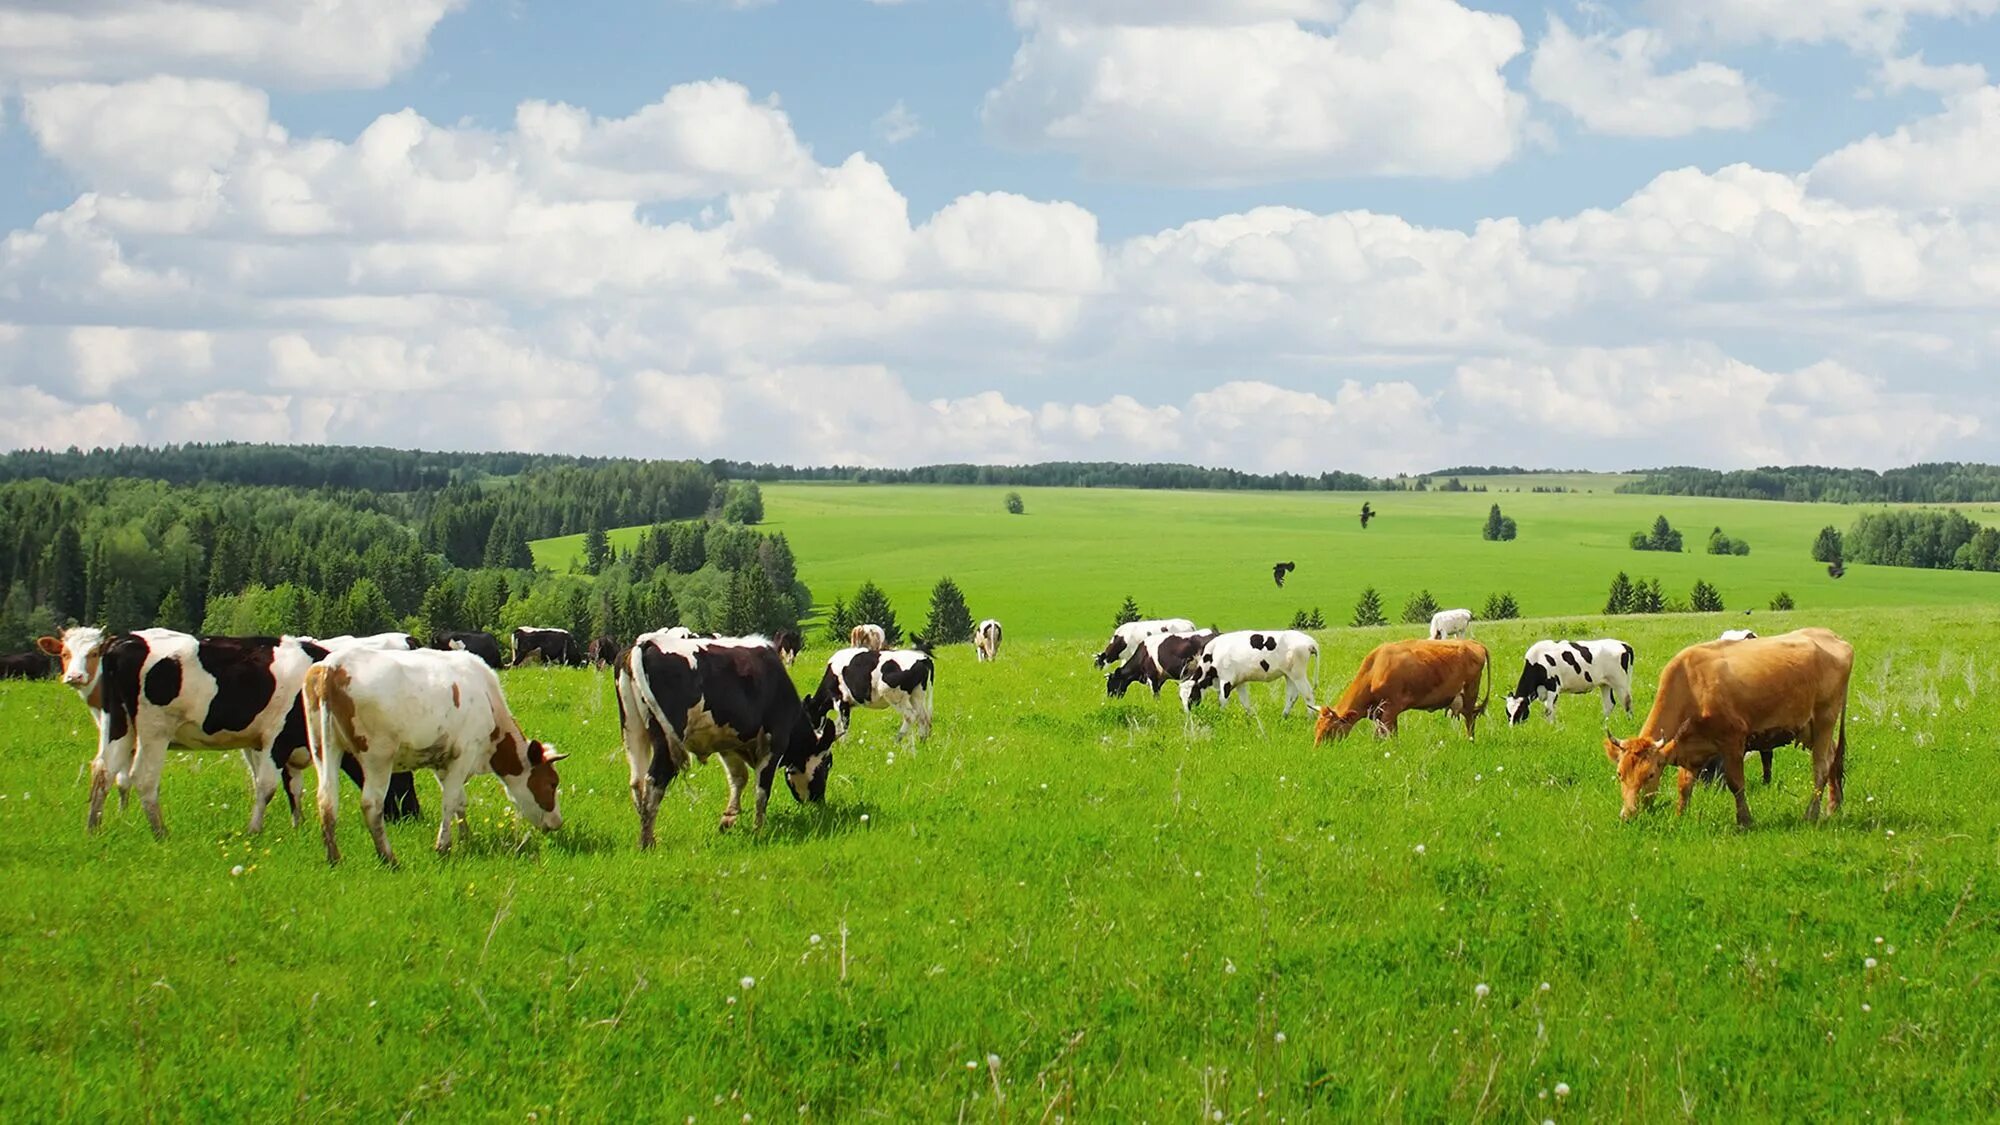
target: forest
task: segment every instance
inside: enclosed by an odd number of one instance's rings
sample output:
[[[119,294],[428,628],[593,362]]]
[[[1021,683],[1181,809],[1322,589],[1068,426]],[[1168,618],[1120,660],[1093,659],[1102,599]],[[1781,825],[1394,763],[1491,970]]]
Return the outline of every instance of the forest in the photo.
[[[1927,463],[1885,471],[1807,466],[1728,471],[1681,467],[1645,471],[1642,479],[1619,486],[1617,491],[1627,493],[1806,502],[1853,503],[1967,503],[2000,500],[2000,466],[1984,463]]]

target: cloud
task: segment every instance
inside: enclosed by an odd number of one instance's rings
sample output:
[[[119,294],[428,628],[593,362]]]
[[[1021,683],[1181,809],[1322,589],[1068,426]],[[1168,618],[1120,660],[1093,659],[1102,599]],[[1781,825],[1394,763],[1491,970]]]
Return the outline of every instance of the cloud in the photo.
[[[1907,56],[1884,58],[1877,66],[1872,76],[1870,91],[1893,95],[1908,90],[1919,90],[1941,95],[1966,93],[1988,83],[1988,71],[1981,64],[1955,64],[1931,65],[1925,61],[1922,50]]]
[[[1809,179],[1815,190],[1847,201],[1908,207],[1960,207],[1989,210],[2000,197],[2000,86],[1983,86],[1947,96],[1943,112],[1900,127],[1891,134],[1870,136],[1825,156],[1813,166]]]
[[[1901,42],[1912,20],[1937,19],[1974,20],[2000,13],[2000,0],[1813,0],[1803,3],[1792,0],[1648,0],[1644,7],[1662,26],[1682,40],[1704,40],[1731,43],[1779,42],[1840,43],[1858,50],[1885,53]]]
[[[1662,72],[1661,65],[1672,51],[1664,36],[1649,28],[1633,29],[1614,36],[1604,32],[1580,36],[1552,15],[1545,35],[1534,51],[1528,82],[1536,96],[1566,109],[1589,131],[1624,136],[1673,137],[1708,129],[1743,130],[1762,119],[1768,96],[1740,72],[1713,62],[1699,62],[1678,71]]]
[[[1331,25],[1298,23],[1307,12],[1333,18],[1328,5],[1267,1],[1245,7],[1192,1],[1157,9],[1104,0],[1091,3],[1022,2],[1014,8],[1024,36],[1006,81],[988,94],[982,115],[990,132],[1010,146],[1072,153],[1094,175],[1195,186],[1226,186],[1286,180],[1382,176],[1464,176],[1491,170],[1515,155],[1526,118],[1526,100],[1510,87],[1500,69],[1523,48],[1519,27],[1507,17],[1469,10],[1450,0],[1361,0]]]
[[[434,26],[464,0],[207,0],[84,0],[60,4],[29,0],[0,0],[0,81],[111,80],[167,74],[248,79],[291,88],[371,87],[383,85],[419,61]]]
[[[891,145],[897,145],[921,135],[925,131],[919,117],[900,99],[873,122],[874,133]]]

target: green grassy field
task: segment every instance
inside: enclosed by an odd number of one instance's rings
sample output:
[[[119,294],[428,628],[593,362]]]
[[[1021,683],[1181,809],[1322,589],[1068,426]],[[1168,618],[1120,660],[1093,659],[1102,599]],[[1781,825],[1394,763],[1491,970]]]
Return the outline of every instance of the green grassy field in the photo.
[[[1718,587],[1730,609],[1763,611],[1777,592],[1789,592],[1802,610],[1878,605],[1944,605],[2000,601],[2000,575],[1852,565],[1838,582],[1809,557],[1812,540],[1822,526],[1849,527],[1865,507],[1607,494],[1457,493],[1333,494],[1027,489],[1027,515],[1009,517],[1003,509],[1004,488],[787,484],[766,486],[767,529],[786,533],[800,561],[800,575],[823,605],[872,579],[886,589],[906,626],[922,623],[931,586],[947,573],[962,586],[975,617],[998,616],[1015,638],[1090,638],[1104,634],[1121,599],[1131,593],[1148,614],[1182,616],[1228,628],[1285,625],[1298,609],[1322,608],[1329,623],[1345,625],[1364,586],[1378,587],[1392,621],[1410,595],[1427,588],[1441,605],[1482,608],[1489,593],[1511,590],[1528,616],[1598,613],[1615,572],[1660,578],[1668,594],[1684,599],[1698,577]],[[1627,540],[1662,513],[1683,532],[1692,551],[1680,554],[1634,552]],[[1482,541],[1479,529],[1495,501],[1520,524],[1520,539],[1503,544]],[[582,551],[580,536],[536,543],[537,562],[563,568]],[[1699,554],[1714,526],[1752,543],[1747,558]],[[1273,585],[1270,567],[1279,560],[1298,563],[1282,590]],[[1365,533],[1355,518],[1364,498],[1381,513]],[[613,542],[629,548],[638,529],[625,529]],[[1974,508],[1973,518],[1996,523],[2000,516]]]
[[[504,677],[525,729],[565,748],[562,832],[529,838],[513,825],[497,782],[474,785],[475,844],[442,861],[427,850],[434,822],[393,828],[402,869],[376,866],[346,787],[342,868],[326,869],[313,823],[246,838],[243,769],[234,754],[175,754],[162,789],[172,838],[155,844],[135,806],[84,835],[83,709],[57,684],[0,684],[0,876],[0,1038],[8,1058],[0,1093],[15,1119],[603,1120],[1364,1120],[1979,1119],[1998,1112],[1999,798],[1990,785],[2000,699],[1990,648],[2000,609],[1828,610],[1758,622],[1829,624],[1858,646],[1845,813],[1806,825],[1807,756],[1781,750],[1774,785],[1750,788],[1757,828],[1737,833],[1726,791],[1702,789],[1685,821],[1664,807],[1622,824],[1593,700],[1566,698],[1559,725],[1484,726],[1469,745],[1438,715],[1411,718],[1398,740],[1312,747],[1305,719],[1280,720],[1271,687],[1257,690],[1255,718],[1207,708],[1189,723],[1170,699],[1107,702],[1080,640],[1010,642],[997,665],[977,666],[967,645],[941,652],[938,733],[923,746],[895,746],[893,715],[864,711],[838,752],[825,809],[803,809],[779,792],[767,830],[717,835],[723,771],[702,766],[667,796],[657,851],[640,855],[605,674],[529,668]],[[1527,642],[1547,633],[1623,635],[1639,649],[1641,715],[1664,657],[1735,622],[1717,616],[1492,624],[1479,629],[1507,673]],[[1326,632],[1319,690],[1330,696],[1365,649],[1403,629]],[[1063,569],[1050,557],[1004,595],[1024,614],[1049,599],[1033,578]],[[1081,519],[1046,497],[1022,525]]]

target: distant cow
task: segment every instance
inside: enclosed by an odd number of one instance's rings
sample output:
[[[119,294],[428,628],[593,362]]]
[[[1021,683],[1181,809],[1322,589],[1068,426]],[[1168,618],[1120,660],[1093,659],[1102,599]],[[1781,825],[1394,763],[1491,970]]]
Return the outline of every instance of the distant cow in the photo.
[[[1294,562],[1287,561],[1275,564],[1272,571],[1275,584],[1282,589],[1286,578],[1296,567]]]
[[[877,651],[848,647],[830,657],[818,689],[804,704],[815,725],[824,724],[829,715],[835,716],[833,731],[845,734],[853,708],[893,710],[903,719],[896,738],[905,738],[915,727],[919,739],[927,739],[933,730],[932,693],[935,677],[935,662],[928,650],[909,649]]]
[[[497,639],[492,634],[481,631],[443,631],[433,635],[430,648],[445,651],[459,650],[471,652],[497,671],[506,665]]]
[[[586,660],[592,667],[608,667],[617,655],[621,647],[616,638],[609,635],[602,635],[590,640],[586,650]]]
[[[0,679],[46,679],[54,673],[54,663],[50,656],[39,651],[0,656]]]
[[[1526,653],[1521,675],[1514,692],[1505,699],[1505,711],[1511,724],[1525,723],[1536,700],[1542,702],[1546,719],[1554,720],[1558,695],[1601,692],[1604,717],[1609,717],[1615,706],[1623,706],[1629,716],[1632,712],[1631,672],[1635,654],[1631,646],[1613,638],[1583,642],[1547,640],[1536,642]]]
[[[974,641],[978,662],[988,662],[996,659],[1002,641],[1002,626],[998,620],[989,618],[981,621],[976,628],[974,634]]]
[[[1468,609],[1459,608],[1439,611],[1432,616],[1429,628],[1429,640],[1440,640],[1469,637],[1474,614]]]
[[[1490,693],[1490,666],[1486,646],[1471,640],[1407,640],[1384,643],[1368,653],[1337,702],[1320,710],[1315,732],[1315,745],[1329,737],[1344,739],[1359,722],[1372,722],[1378,736],[1398,733],[1398,717],[1407,712],[1444,710],[1463,719],[1469,739],[1474,737],[1475,720],[1485,712],[1488,699],[1480,690],[1483,675]]]
[[[573,666],[582,665],[584,658],[583,648],[568,629],[529,627],[517,627],[512,633],[513,651],[512,666],[518,667],[532,660],[538,660],[544,663]]]
[[[1207,689],[1218,689],[1225,705],[1234,695],[1247,714],[1252,709],[1243,687],[1250,683],[1284,680],[1286,684],[1282,715],[1287,715],[1296,699],[1304,699],[1309,712],[1316,707],[1313,682],[1316,675],[1319,653],[1318,643],[1305,632],[1292,630],[1226,632],[1209,640],[1179,683],[1184,710],[1192,710]]]
[[[1208,643],[1219,634],[1212,631],[1197,633],[1158,634],[1144,638],[1124,663],[1107,675],[1106,692],[1109,697],[1122,698],[1134,683],[1148,684],[1156,698],[1166,682],[1181,680]]]
[[[1604,750],[1615,767],[1622,792],[1621,817],[1629,818],[1654,797],[1665,765],[1681,767],[1678,809],[1684,813],[1700,767],[1717,760],[1736,801],[1738,826],[1752,824],[1744,792],[1743,759],[1748,750],[1798,742],[1812,750],[1815,792],[1805,812],[1809,821],[1820,817],[1822,795],[1830,791],[1829,810],[1839,812],[1844,788],[1845,718],[1853,660],[1853,647],[1828,629],[1808,628],[1773,637],[1693,645],[1681,651],[1661,670],[1658,693],[1639,734],[1622,742],[1606,734]]]
[[[1133,621],[1117,626],[1105,648],[1094,658],[1097,668],[1103,668],[1121,659],[1125,653],[1148,636],[1170,633],[1191,633],[1197,631],[1193,620],[1176,618]]]
[[[835,732],[811,720],[773,645],[666,636],[663,632],[641,635],[616,667],[616,683],[621,729],[629,764],[632,798],[640,820],[640,847],[652,847],[657,810],[668,784],[694,760],[720,754],[729,775],[729,797],[718,828],[728,830],[739,817],[742,788],[753,772],[757,775],[756,824],[761,829],[775,772],[782,767],[796,801],[823,802]]]
[[[380,858],[391,865],[397,861],[383,830],[384,797],[392,772],[426,766],[438,772],[442,793],[436,850],[443,855],[452,847],[455,819],[462,832],[469,832],[465,783],[470,776],[490,772],[499,777],[523,820],[546,831],[561,827],[555,765],[564,756],[540,742],[527,740],[505,703],[495,671],[469,652],[352,649],[332,654],[305,673],[303,693],[309,744],[319,773],[318,806],[328,863],[340,860],[336,837],[338,786],[335,773],[350,756],[358,761],[363,773],[361,805]]]
[[[1726,630],[1719,636],[1718,641],[1731,642],[1757,638],[1758,634],[1754,631],[1749,629]]]
[[[792,666],[803,647],[803,636],[798,629],[780,629],[772,638],[784,665],[788,667]]]
[[[879,651],[887,645],[886,633],[881,626],[873,624],[860,624],[853,627],[850,632],[850,646],[857,648],[862,648]]]
[[[303,643],[316,645],[332,653],[352,650],[391,651],[412,651],[424,647],[413,635],[402,632],[386,632],[370,635],[342,635],[324,639],[302,636],[296,638]]]

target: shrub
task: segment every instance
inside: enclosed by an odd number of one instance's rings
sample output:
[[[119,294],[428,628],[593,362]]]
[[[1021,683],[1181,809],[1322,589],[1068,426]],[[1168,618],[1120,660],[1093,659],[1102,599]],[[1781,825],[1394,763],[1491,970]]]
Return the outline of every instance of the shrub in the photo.
[[[1011,491],[1006,494],[1005,503],[1006,510],[1009,514],[1018,515],[1024,514],[1025,509],[1024,502],[1019,492]]]
[[[1351,624],[1357,628],[1385,625],[1389,623],[1383,613],[1381,597],[1378,591],[1372,586],[1364,590],[1356,604]]]
[[[1295,630],[1310,631],[1324,630],[1327,626],[1325,619],[1319,607],[1314,607],[1310,613],[1302,609],[1296,612],[1290,627]]]
[[[1718,527],[1712,530],[1707,546],[1707,554],[1718,555],[1746,556],[1751,552],[1747,541],[1739,539],[1732,539]]]
[[[1820,530],[1812,548],[1812,556],[1815,561],[1826,563],[1839,562],[1843,557],[1843,534],[1831,525]]]
[[[1781,591],[1769,602],[1769,608],[1774,611],[1789,611],[1795,609],[1794,601],[1788,592]]]
[[[1433,616],[1439,611],[1440,607],[1427,589],[1410,598],[1402,612],[1401,619],[1404,624],[1428,624]]]
[[[1511,541],[1517,536],[1518,528],[1514,520],[1503,515],[1499,505],[1493,504],[1482,530],[1482,538],[1488,541]]]

